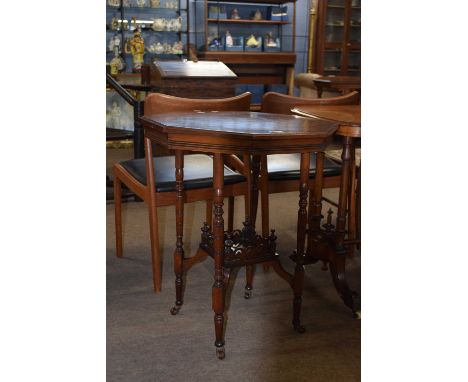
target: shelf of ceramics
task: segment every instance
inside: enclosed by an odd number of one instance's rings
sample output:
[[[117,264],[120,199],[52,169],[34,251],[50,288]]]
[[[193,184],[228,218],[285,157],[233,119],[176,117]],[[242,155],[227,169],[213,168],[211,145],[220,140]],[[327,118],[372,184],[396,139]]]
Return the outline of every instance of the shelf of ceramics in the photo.
[[[208,22],[223,23],[229,23],[250,24],[279,24],[290,24],[290,22],[286,21],[282,21],[262,20],[249,20],[237,19],[239,20],[233,19],[216,19],[208,18],[207,20]]]

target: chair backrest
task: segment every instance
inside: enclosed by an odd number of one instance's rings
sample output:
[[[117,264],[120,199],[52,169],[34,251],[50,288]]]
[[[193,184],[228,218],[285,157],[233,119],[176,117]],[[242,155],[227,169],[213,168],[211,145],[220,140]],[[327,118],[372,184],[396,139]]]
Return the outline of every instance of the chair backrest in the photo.
[[[196,110],[205,111],[248,111],[250,108],[251,92],[247,92],[234,97],[214,99],[194,99],[178,97],[159,93],[152,93],[147,96],[145,100],[144,111],[145,115],[157,114],[175,112],[187,112]]]
[[[360,101],[360,92],[354,91],[343,96],[327,98],[317,98],[313,99],[291,96],[286,95],[274,92],[268,92],[264,94],[262,101],[262,106],[261,111],[266,113],[287,114],[292,114],[291,111],[292,107],[307,105],[357,105]]]

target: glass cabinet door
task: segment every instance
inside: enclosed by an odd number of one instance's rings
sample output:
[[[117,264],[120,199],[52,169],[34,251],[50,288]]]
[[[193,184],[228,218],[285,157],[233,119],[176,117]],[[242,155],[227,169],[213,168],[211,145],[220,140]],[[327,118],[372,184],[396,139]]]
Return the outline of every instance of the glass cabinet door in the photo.
[[[196,31],[197,46],[199,50],[204,51],[249,52],[265,52],[269,53],[294,52],[294,42],[295,4],[286,0],[261,0],[257,1],[247,0],[197,0],[196,2],[204,5],[196,7],[198,13],[204,13],[206,22],[205,27],[205,39],[202,39],[198,30],[202,28],[203,24],[197,20]]]
[[[361,11],[360,0],[319,0],[319,26],[316,44],[316,50],[317,58],[315,70],[319,73],[326,75],[360,75],[360,54],[361,24]]]
[[[149,64],[154,58],[169,59],[175,59],[186,54],[189,42],[188,35],[188,1],[182,0],[107,0],[107,8],[106,15],[107,31],[106,35],[107,43],[106,58],[112,69],[112,59],[116,54],[121,58],[123,68],[119,68],[119,72],[138,72],[142,63]],[[137,40],[136,31],[140,34]]]

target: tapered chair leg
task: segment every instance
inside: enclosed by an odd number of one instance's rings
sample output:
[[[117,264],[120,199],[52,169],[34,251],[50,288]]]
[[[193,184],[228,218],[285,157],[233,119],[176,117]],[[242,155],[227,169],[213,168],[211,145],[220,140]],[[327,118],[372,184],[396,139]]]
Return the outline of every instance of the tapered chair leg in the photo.
[[[119,178],[114,174],[114,196],[115,218],[115,225],[116,247],[116,254],[120,259],[123,255],[122,234],[122,224],[121,203],[122,205],[121,196],[121,182]]]
[[[153,277],[153,283],[154,291],[158,294],[161,290],[161,262],[159,248],[158,222],[157,215],[157,206],[155,184],[152,144],[149,138],[145,137],[145,159],[147,183],[147,196],[149,212],[150,233],[152,261]]]
[[[150,205],[149,208],[150,233],[151,245],[152,265],[153,275],[153,283],[154,291],[158,294],[161,290],[161,262],[159,248],[158,222],[157,219],[157,207],[154,205]]]

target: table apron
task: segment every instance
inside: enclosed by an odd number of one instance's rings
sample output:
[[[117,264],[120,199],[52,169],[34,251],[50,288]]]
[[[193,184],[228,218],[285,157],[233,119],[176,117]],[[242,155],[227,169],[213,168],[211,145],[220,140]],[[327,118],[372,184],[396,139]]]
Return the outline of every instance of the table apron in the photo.
[[[169,134],[150,128],[145,128],[145,136],[151,140],[170,149],[211,153],[234,154],[238,153],[263,154],[275,154],[305,152],[317,152],[324,151],[327,146],[331,143],[332,136],[326,137],[302,137],[286,138],[276,137],[273,139],[238,139],[227,136],[223,137],[222,136],[204,137],[203,142],[200,141],[200,136],[193,134]]]

